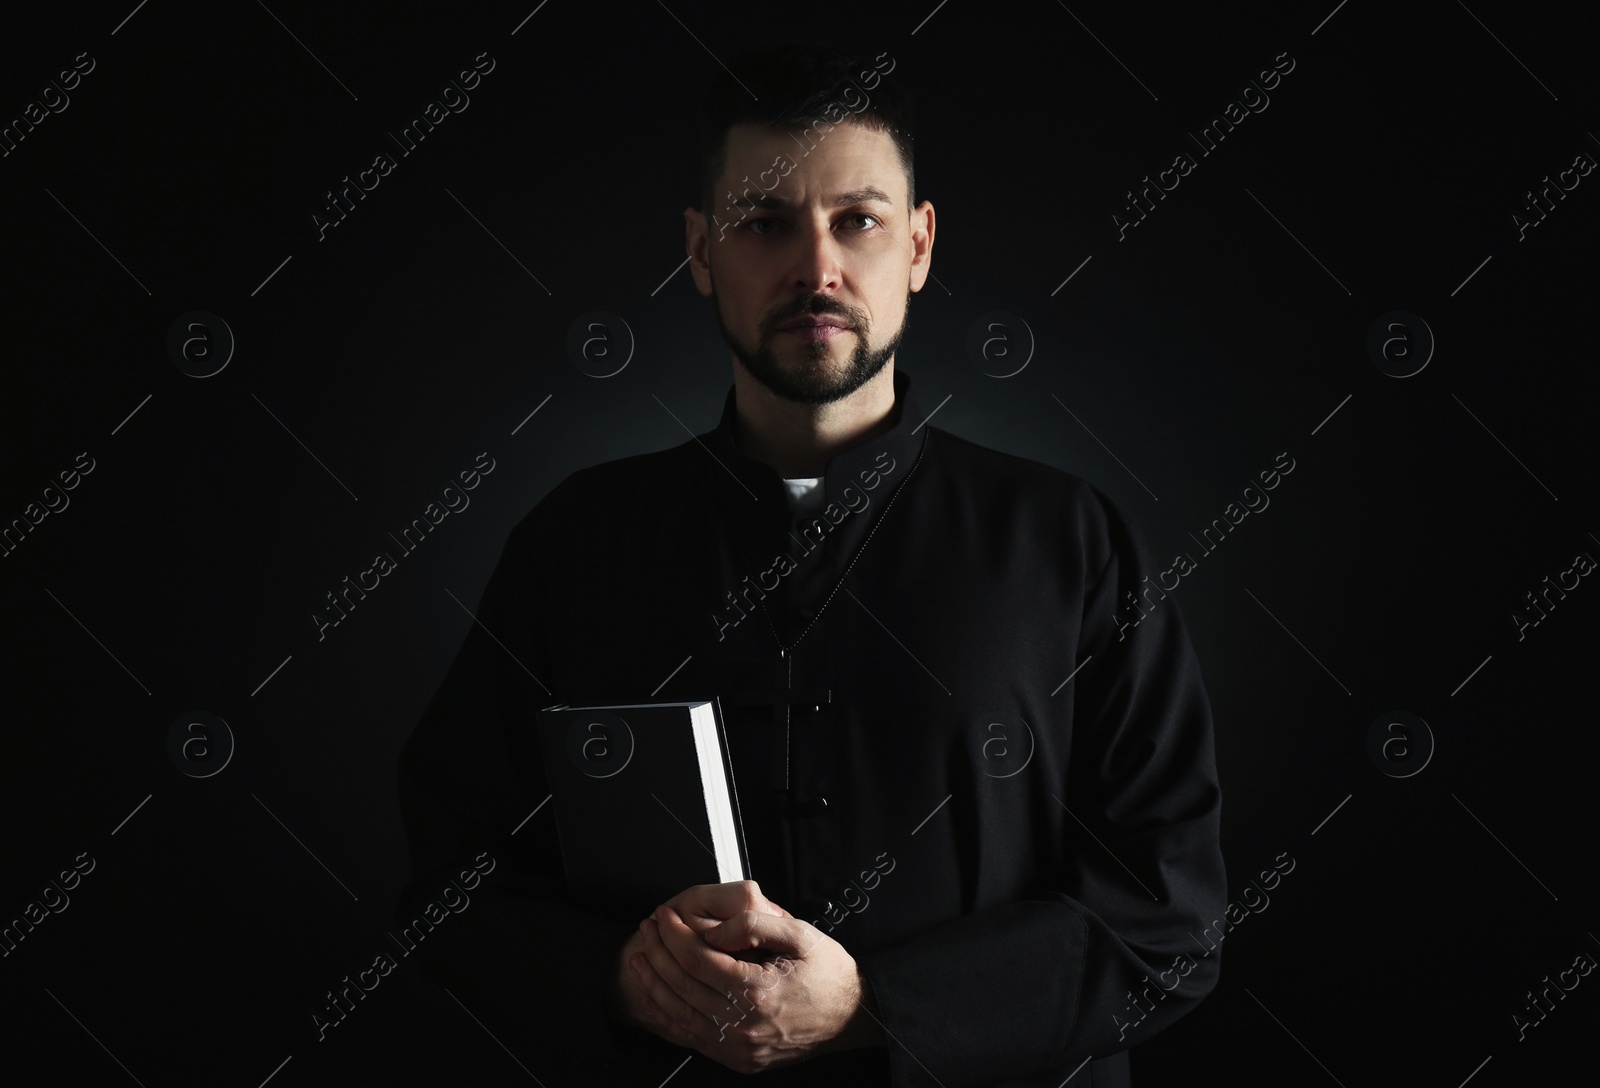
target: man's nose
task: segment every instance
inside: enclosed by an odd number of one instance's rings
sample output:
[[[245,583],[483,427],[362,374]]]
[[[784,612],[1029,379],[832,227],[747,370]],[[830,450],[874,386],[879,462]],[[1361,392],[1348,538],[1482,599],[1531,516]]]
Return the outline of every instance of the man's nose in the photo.
[[[840,245],[827,224],[810,223],[797,228],[797,244],[800,248],[793,274],[795,286],[817,293],[834,293],[841,285],[842,274]]]

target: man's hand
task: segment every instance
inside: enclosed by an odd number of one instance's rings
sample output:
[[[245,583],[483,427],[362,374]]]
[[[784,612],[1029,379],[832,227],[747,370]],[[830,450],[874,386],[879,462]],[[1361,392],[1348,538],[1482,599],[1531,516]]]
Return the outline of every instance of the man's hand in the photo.
[[[692,886],[667,901],[664,906],[672,908],[684,922],[698,933],[702,933],[720,923],[747,911],[757,911],[785,918],[793,917],[788,911],[766,898],[754,880],[717,884],[709,884]]]
[[[703,889],[721,885],[692,888],[641,923],[643,959],[625,950],[649,1004],[641,1003],[656,1034],[695,1049],[737,1072],[749,1073],[801,1061],[818,1054],[881,1042],[883,1037],[870,1011],[871,995],[853,957],[838,942],[781,910],[745,909],[724,921],[711,922]],[[679,900],[690,913],[687,920],[671,903]],[[758,949],[766,956],[756,960],[744,958]]]
[[[671,1016],[658,1006],[649,995],[647,980],[660,980],[648,966],[646,935],[641,931],[633,934],[622,947],[613,976],[614,1009],[622,1020],[675,1044],[684,1040],[673,1033]],[[791,917],[787,911],[766,899],[754,880],[720,884],[691,886],[664,904],[675,910],[686,925],[699,934],[746,910],[759,911],[785,918]],[[630,965],[635,956],[648,968],[643,977]],[[674,1013],[681,1013],[680,1003],[671,1005]]]

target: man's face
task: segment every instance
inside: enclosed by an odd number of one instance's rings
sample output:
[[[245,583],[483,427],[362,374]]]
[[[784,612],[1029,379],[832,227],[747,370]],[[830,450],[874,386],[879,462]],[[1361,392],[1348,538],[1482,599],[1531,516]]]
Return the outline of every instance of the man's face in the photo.
[[[742,366],[777,396],[800,403],[825,404],[847,397],[881,371],[892,359],[905,330],[910,294],[925,283],[932,238],[932,208],[925,201],[914,216],[907,212],[907,185],[891,136],[847,122],[830,127],[821,124],[806,137],[756,124],[733,125],[727,138],[727,163],[717,190],[715,223],[691,208],[687,213],[692,267],[700,292],[714,299],[721,333]],[[728,191],[742,195],[747,177],[754,207],[730,205]]]

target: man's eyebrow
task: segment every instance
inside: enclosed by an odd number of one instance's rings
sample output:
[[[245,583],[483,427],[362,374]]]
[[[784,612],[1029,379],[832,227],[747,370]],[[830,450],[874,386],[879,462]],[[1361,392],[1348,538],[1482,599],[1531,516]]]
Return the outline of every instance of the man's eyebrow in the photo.
[[[893,206],[893,200],[879,188],[868,186],[839,193],[827,201],[828,205],[835,208],[875,202]],[[736,197],[733,202],[735,206],[747,206],[772,210],[786,210],[792,207],[792,203],[784,197],[763,194],[758,196]]]

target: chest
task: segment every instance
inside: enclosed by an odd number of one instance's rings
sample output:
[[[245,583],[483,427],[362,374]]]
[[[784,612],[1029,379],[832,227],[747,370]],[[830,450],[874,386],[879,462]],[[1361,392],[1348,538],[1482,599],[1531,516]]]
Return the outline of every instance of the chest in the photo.
[[[893,509],[832,552],[822,548],[790,570],[727,524],[688,522],[613,549],[599,579],[560,581],[547,618],[546,678],[556,697],[573,704],[720,697],[757,880],[789,897],[795,914],[874,944],[946,917],[1024,894],[1071,828],[1066,808],[1073,730],[1072,673],[1078,657],[1083,587],[1026,510],[994,514],[983,524],[970,504],[934,489],[908,489]]]

